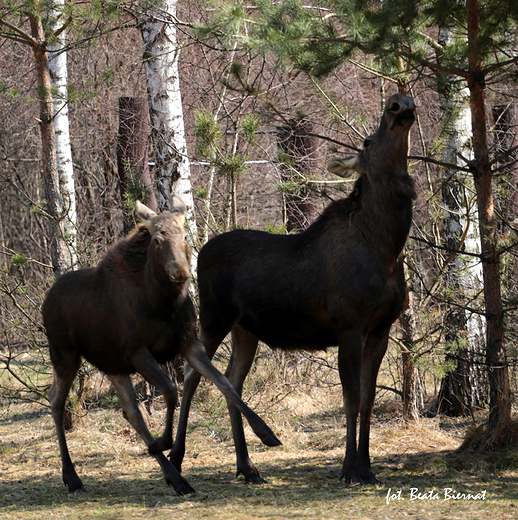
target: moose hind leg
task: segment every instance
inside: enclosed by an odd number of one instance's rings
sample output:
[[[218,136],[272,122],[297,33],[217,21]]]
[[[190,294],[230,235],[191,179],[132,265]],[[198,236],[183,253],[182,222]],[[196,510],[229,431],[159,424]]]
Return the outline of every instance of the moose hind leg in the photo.
[[[154,439],[147,427],[138,407],[136,395],[129,375],[110,375],[109,378],[115,389],[120,400],[127,419],[136,431],[137,431],[148,447],[153,445]],[[194,490],[187,481],[161,452],[153,454],[161,468],[165,479],[168,484],[173,486],[177,493],[182,495],[194,492]]]
[[[189,364],[197,371],[212,381],[225,396],[227,403],[231,403],[238,408],[245,417],[256,435],[259,437],[264,444],[271,447],[281,445],[281,443],[272,431],[263,420],[244,403],[226,377],[222,374],[211,364],[204,347],[201,341],[195,340],[185,347],[181,352],[185,357]]]
[[[66,400],[74,379],[79,369],[81,361],[80,356],[74,354],[69,356],[65,359],[61,356],[59,364],[55,364],[54,369],[54,379],[48,393],[48,397],[51,405],[51,411],[55,425],[59,446],[62,463],[62,476],[64,484],[68,487],[70,493],[78,491],[84,491],[84,487],[82,482],[76,472],[69,453],[66,441],[64,426],[64,415]]]
[[[232,330],[232,355],[225,374],[240,397],[242,396],[243,383],[250,370],[256,354],[258,343],[258,338],[245,330],[237,324]],[[261,476],[260,472],[253,464],[249,456],[244,432],[242,416],[241,412],[229,401],[228,408],[231,422],[236,455],[237,468],[236,477],[243,473],[246,482],[258,484],[267,482]]]

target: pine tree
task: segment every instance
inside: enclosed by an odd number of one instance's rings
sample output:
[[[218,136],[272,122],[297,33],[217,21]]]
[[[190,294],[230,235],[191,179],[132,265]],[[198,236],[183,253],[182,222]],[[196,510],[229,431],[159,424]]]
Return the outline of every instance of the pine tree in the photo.
[[[57,275],[65,270],[66,246],[64,239],[63,204],[60,188],[56,150],[56,138],[54,124],[54,109],[51,80],[47,47],[49,35],[44,26],[45,6],[38,0],[23,3],[9,13],[13,18],[22,13],[28,17],[30,28],[17,26],[4,15],[0,19],[0,26],[3,30],[0,35],[4,37],[29,46],[33,49],[38,87],[37,91],[40,108],[40,117],[39,121],[41,133],[42,147],[43,178],[48,202],[48,212],[50,216],[52,234],[50,244],[50,252],[53,269]]]

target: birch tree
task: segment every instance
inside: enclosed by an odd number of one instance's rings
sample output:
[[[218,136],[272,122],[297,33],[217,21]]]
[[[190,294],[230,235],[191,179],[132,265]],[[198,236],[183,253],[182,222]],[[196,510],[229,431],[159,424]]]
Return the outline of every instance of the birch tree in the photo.
[[[64,12],[65,0],[54,0],[49,10],[49,25],[54,35],[54,41],[48,46],[49,60],[49,68],[54,106],[54,122],[56,149],[56,156],[60,190],[63,206],[63,217],[64,241],[67,247],[64,252],[64,259],[66,268],[74,268],[77,264],[77,220],[74,175],[70,137],[68,111],[68,97],[67,88],[68,76],[67,69],[66,36],[67,23]]]
[[[482,313],[469,312],[454,302],[460,298],[470,302],[469,307],[476,309],[477,296],[481,293],[483,285],[482,264],[477,257],[464,254],[480,255],[481,249],[476,208],[476,200],[473,179],[468,170],[469,163],[473,160],[470,101],[470,94],[466,83],[449,74],[438,74],[437,89],[439,93],[444,144],[443,161],[452,167],[443,169],[442,183],[443,227],[443,239],[448,251],[446,282],[446,290],[454,301],[445,315],[445,336],[447,344],[447,359],[454,361],[455,368],[443,378],[439,395],[438,411],[455,415],[466,415],[472,412],[473,405],[481,404],[480,371],[474,363],[482,361],[483,341],[485,334],[485,320]],[[440,28],[438,44],[442,47],[453,44],[456,36],[450,26]]]
[[[190,165],[187,151],[178,65],[180,52],[176,28],[176,8],[177,0],[164,0],[155,8],[146,12],[143,16],[140,28],[144,46],[144,62],[147,80],[149,104],[152,130],[151,136],[154,147],[156,184],[157,188],[159,209],[169,209],[171,194],[176,193],[183,199],[187,207],[187,221],[192,239],[196,234],[196,225],[190,173]]]

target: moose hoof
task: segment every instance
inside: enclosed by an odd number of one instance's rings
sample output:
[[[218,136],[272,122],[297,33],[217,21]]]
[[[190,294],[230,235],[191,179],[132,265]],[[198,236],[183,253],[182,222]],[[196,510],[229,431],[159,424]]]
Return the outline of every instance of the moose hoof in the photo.
[[[273,447],[280,446],[282,445],[281,441],[272,433],[272,434],[262,439],[261,439],[263,443],[264,444],[269,447]]]
[[[340,477],[340,481],[342,479],[347,487],[357,487],[361,486],[365,483],[357,471],[347,470],[349,471],[343,471]]]
[[[195,489],[184,479],[183,481],[176,486],[173,487],[175,487],[175,491],[180,495],[186,495],[190,494],[195,493]]]
[[[363,486],[363,481],[360,479],[351,478],[347,479],[348,478],[343,478],[344,482],[346,487],[351,487],[351,488],[355,487],[359,487]]]
[[[376,485],[377,484],[382,484],[382,482],[378,479],[376,478],[372,472],[369,472],[369,474],[363,475],[362,476],[362,480],[364,484]]]
[[[71,478],[63,479],[64,483],[68,488],[69,493],[84,492],[86,491],[80,478],[76,476],[77,477]]]
[[[361,473],[355,472],[347,472],[347,474],[342,473],[340,480],[344,480],[346,487],[357,487],[366,484],[372,485],[382,483],[374,475],[370,470],[367,472]]]
[[[250,484],[267,484],[267,481],[261,477],[260,473],[254,465],[245,469],[238,469],[236,473],[236,479],[241,473],[245,478],[245,483]]]
[[[247,483],[254,484],[267,484],[267,481],[259,475],[255,475],[248,478],[245,478],[245,482]]]

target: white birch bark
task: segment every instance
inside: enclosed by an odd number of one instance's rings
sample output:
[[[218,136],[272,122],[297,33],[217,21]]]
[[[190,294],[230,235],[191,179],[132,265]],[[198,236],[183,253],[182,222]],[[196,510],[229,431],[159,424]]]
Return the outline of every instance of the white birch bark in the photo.
[[[480,314],[466,310],[452,308],[447,315],[448,322],[445,333],[447,340],[457,342],[460,358],[456,362],[456,369],[443,380],[441,395],[446,394],[446,403],[450,402],[455,409],[460,412],[456,398],[468,408],[465,413],[476,404],[480,404],[484,399],[479,382],[484,377],[477,362],[482,362],[486,335],[486,319]],[[446,169],[443,175],[443,205],[444,209],[443,236],[445,243],[453,249],[459,248],[469,253],[480,254],[481,250],[476,194],[472,175],[464,170]],[[447,136],[443,158],[445,162],[465,168],[473,158],[470,95],[467,85],[460,86],[450,77],[444,77],[444,84],[439,90],[443,124],[443,129]],[[481,259],[468,255],[458,254],[448,266],[447,281],[450,290],[462,294],[467,307],[477,308],[475,301],[483,289],[483,275]],[[445,45],[451,43],[454,36],[450,28],[441,28],[439,37]],[[465,233],[464,244],[459,243]],[[471,361],[462,361],[467,356]]]
[[[458,241],[468,227],[463,249],[470,253],[480,254],[481,250],[475,189],[472,176],[463,170],[448,170],[445,174],[446,184],[461,186],[460,190],[450,189],[448,199],[443,199],[445,214],[443,225],[444,239],[446,243]],[[467,167],[467,162],[473,159],[471,123],[470,97],[467,85],[460,87],[454,84],[446,85],[441,96],[442,117],[448,136],[443,157],[445,162],[463,167]],[[453,261],[453,268],[458,284],[469,298],[474,298],[483,288],[482,262],[475,257],[459,254]],[[484,343],[485,331],[485,320],[482,315],[470,314],[467,318],[467,330],[469,343],[474,349]],[[446,43],[451,42],[452,36],[450,28],[441,28],[439,38]]]
[[[67,248],[65,252],[65,269],[74,269],[77,265],[77,218],[74,175],[69,127],[67,84],[68,79],[67,70],[67,53],[62,51],[66,44],[66,30],[59,32],[58,42],[48,46],[49,68],[53,92],[54,110],[54,120],[57,162],[61,196],[64,210],[63,222],[65,234],[64,238]],[[59,31],[65,22],[63,15],[65,0],[53,0],[52,7],[49,12],[49,23],[53,32]]]
[[[156,161],[155,174],[157,186],[159,210],[170,209],[171,194],[175,193],[183,199],[187,207],[186,217],[192,242],[196,236],[196,225],[190,171],[190,165],[187,153],[178,65],[180,51],[177,39],[176,26],[176,8],[177,0],[164,0],[157,9],[145,13],[141,26],[141,30],[144,46],[144,61],[147,80],[149,104],[152,130],[151,134]]]

